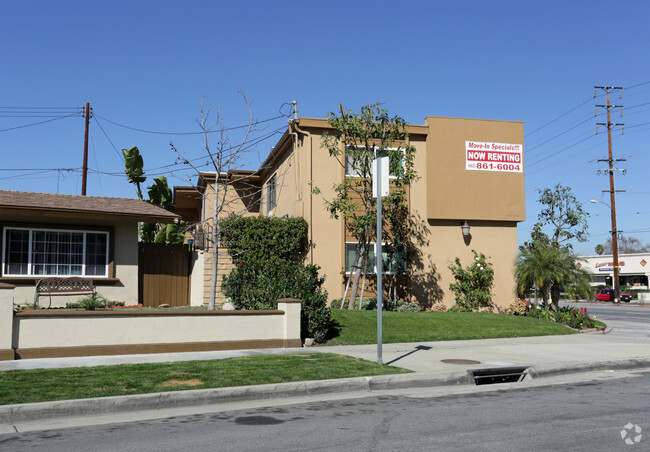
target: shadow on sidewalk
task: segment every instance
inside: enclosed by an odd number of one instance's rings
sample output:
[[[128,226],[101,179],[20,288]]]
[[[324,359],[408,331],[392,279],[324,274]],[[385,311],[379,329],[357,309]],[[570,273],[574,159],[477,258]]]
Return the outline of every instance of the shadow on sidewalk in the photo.
[[[401,356],[400,356],[389,362],[385,363],[386,365],[390,365],[401,359],[406,357],[421,350],[430,350],[433,348],[429,346],[419,345],[418,345],[411,351]]]

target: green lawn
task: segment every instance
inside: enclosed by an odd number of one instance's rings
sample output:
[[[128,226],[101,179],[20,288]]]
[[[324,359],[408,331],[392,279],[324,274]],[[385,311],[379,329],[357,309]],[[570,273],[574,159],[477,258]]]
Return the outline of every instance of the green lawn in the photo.
[[[200,389],[351,377],[403,373],[411,372],[403,369],[339,355],[318,353],[314,354],[280,355],[266,355],[207,361],[193,361],[166,363],[52,369],[17,370],[0,372],[0,405],[135,394],[193,389]]]
[[[499,314],[464,312],[423,312],[417,313],[383,312],[383,343],[456,340],[570,334],[576,332],[562,325],[534,318]],[[377,311],[355,311],[332,309],[332,317],[337,324],[337,330],[326,345],[367,344],[376,343]]]

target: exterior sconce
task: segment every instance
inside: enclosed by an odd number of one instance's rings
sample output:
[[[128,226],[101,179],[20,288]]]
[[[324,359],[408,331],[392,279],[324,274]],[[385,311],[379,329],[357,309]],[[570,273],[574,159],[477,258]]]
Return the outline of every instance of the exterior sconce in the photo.
[[[461,224],[461,228],[463,236],[464,237],[469,237],[470,235],[470,226],[466,220]]]

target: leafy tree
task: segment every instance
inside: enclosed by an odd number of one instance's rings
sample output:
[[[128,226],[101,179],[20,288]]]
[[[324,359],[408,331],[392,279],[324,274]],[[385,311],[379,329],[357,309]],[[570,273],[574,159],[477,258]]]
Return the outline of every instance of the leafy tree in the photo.
[[[334,186],[334,198],[326,201],[326,206],[333,218],[343,217],[347,230],[357,241],[354,269],[353,283],[348,308],[353,309],[362,271],[365,275],[365,263],[369,251],[370,243],[376,235],[376,201],[372,195],[373,180],[372,175],[372,165],[377,156],[389,155],[389,171],[395,178],[391,180],[391,191],[385,201],[386,209],[386,217],[391,223],[391,228],[386,230],[385,240],[394,244],[387,250],[393,255],[403,248],[404,241],[408,234],[403,231],[409,226],[405,222],[404,212],[407,187],[417,178],[413,167],[415,148],[408,144],[408,135],[405,121],[399,116],[390,117],[387,111],[377,104],[363,106],[360,113],[354,113],[340,105],[338,114],[328,113],[328,122],[333,128],[333,132],[325,134],[322,147],[343,166],[352,177],[345,177],[342,182]]]
[[[547,245],[556,249],[565,248],[570,252],[573,246],[569,241],[574,239],[580,242],[587,240],[589,213],[582,209],[582,205],[575,197],[570,187],[559,184],[552,188],[538,189],[539,197],[538,201],[543,208],[538,215],[538,222],[534,227],[532,236],[534,247],[538,245]],[[554,284],[551,289],[553,292],[551,296],[554,301],[560,298],[560,284]],[[546,234],[541,230],[545,227],[550,229],[550,233]]]
[[[525,249],[520,251],[516,266],[516,274],[521,294],[535,286],[540,292],[546,308],[550,299],[555,310],[559,307],[559,301],[560,285],[564,288],[570,296],[580,295],[587,298],[592,295],[589,283],[592,276],[585,270],[576,266],[576,256],[566,247],[558,248],[544,244],[539,244],[531,250]]]
[[[493,285],[493,280],[494,272],[492,264],[488,262],[485,255],[472,250],[474,256],[474,260],[470,266],[463,267],[458,256],[455,260],[449,267],[454,277],[455,281],[449,286],[456,299],[456,304],[455,309],[462,311],[476,311],[482,308],[493,308],[491,289]]]
[[[590,214],[582,209],[582,205],[575,197],[570,187],[566,187],[558,183],[553,189],[550,188],[538,189],[539,197],[538,202],[542,205],[542,209],[538,215],[539,224],[540,224],[539,230],[545,226],[550,226],[551,230],[548,236],[553,247],[558,248],[561,246],[573,247],[568,241],[574,239],[582,243],[587,240],[588,225],[587,220]]]
[[[128,181],[133,184],[136,188],[139,199],[143,200],[141,185],[147,179],[144,177],[143,160],[138,148],[135,146],[129,149],[122,149],[125,162],[125,171]]]
[[[618,250],[619,254],[646,253],[650,252],[650,245],[642,243],[638,238],[627,236],[622,236],[617,239],[618,245]],[[604,254],[613,254],[612,238],[609,237],[604,245],[597,245],[602,247]]]
[[[186,222],[180,221],[179,223],[173,224],[139,223],[140,238],[145,242],[162,243],[183,243],[185,231],[187,227]],[[135,185],[138,196],[143,201],[141,186],[146,180],[143,167],[144,166],[143,159],[137,147],[133,147],[129,149],[122,149],[125,161],[125,173],[129,182]],[[168,210],[173,210],[173,199],[172,192],[168,185],[167,179],[163,176],[154,179],[154,184],[148,187],[148,193],[149,199],[145,201]]]
[[[595,252],[599,255],[602,255],[604,252],[604,248],[602,244],[597,244],[595,248]]]

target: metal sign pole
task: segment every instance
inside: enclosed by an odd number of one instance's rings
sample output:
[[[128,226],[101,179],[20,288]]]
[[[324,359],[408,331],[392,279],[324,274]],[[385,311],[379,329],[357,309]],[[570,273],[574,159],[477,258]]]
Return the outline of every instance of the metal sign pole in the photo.
[[[382,323],[383,301],[382,275],[383,271],[382,264],[382,202],[382,172],[381,170],[382,158],[378,155],[376,159],[377,207],[377,236],[376,247],[377,291],[377,363],[382,365]]]

